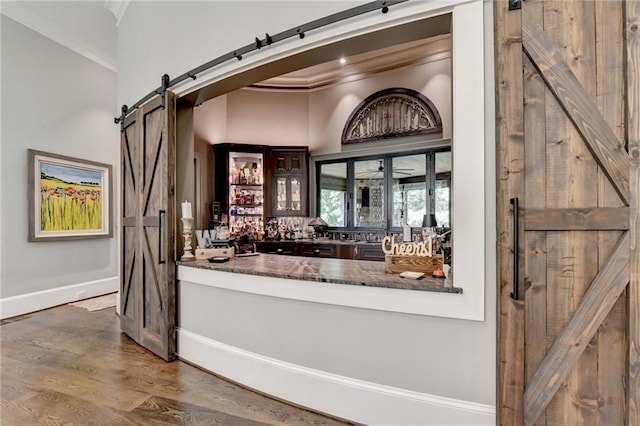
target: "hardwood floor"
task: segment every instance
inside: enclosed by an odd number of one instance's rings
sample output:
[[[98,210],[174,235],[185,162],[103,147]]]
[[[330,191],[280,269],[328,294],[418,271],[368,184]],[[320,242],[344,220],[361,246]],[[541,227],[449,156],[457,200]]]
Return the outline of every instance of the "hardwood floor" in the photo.
[[[0,425],[8,425],[145,425],[331,425],[346,423],[285,404],[234,384],[180,361],[167,363],[136,344],[119,331],[119,320],[113,308],[90,312],[82,308],[67,305],[3,321],[0,327],[1,376],[0,381]]]

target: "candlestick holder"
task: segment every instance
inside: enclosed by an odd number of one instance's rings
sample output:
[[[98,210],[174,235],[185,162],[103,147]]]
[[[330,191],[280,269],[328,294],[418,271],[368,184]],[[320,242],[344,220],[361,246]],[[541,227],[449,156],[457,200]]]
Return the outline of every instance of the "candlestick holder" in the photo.
[[[182,218],[183,226],[183,232],[182,234],[184,238],[184,252],[182,258],[181,256],[181,261],[191,261],[195,259],[195,257],[192,252],[192,245],[191,247],[192,239],[192,230],[193,218]]]

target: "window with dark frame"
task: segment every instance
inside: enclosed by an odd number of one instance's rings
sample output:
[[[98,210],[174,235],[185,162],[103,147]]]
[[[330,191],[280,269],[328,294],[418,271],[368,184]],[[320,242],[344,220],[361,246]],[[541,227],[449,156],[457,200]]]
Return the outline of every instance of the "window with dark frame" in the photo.
[[[436,218],[436,225],[441,228],[451,228],[451,207],[450,203],[451,177],[451,150],[427,150],[410,153],[399,153],[316,162],[318,216],[327,222],[330,231],[400,232],[406,223],[415,230],[420,230],[426,214]]]

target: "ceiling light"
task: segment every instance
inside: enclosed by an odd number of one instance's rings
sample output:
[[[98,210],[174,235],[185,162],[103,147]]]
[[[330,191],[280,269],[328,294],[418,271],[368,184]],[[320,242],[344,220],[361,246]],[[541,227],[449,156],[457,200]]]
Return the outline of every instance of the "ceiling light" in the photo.
[[[346,59],[343,57],[339,59],[340,64],[344,65],[346,63]]]

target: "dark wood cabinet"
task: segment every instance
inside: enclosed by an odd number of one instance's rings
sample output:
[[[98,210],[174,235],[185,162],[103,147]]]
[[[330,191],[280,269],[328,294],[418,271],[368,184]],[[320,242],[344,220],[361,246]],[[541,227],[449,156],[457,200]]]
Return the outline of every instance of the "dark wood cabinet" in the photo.
[[[308,147],[292,147],[282,148],[259,145],[244,145],[223,143],[213,145],[214,157],[214,199],[220,203],[221,212],[231,215],[232,206],[229,200],[233,194],[234,189],[249,191],[253,195],[257,194],[256,189],[237,186],[244,182],[230,182],[233,170],[230,170],[230,153],[260,154],[264,157],[263,170],[264,181],[260,183],[262,194],[260,206],[239,206],[242,210],[251,209],[250,213],[238,213],[234,215],[249,214],[262,217],[289,216],[308,216]],[[258,182],[246,182],[248,184]]]
[[[265,204],[265,216],[308,216],[308,148],[303,148],[289,148],[285,149],[271,148],[267,154],[266,161],[267,166],[266,177],[267,200]]]
[[[347,259],[353,259],[353,248],[351,245],[341,244],[304,242],[283,240],[281,241],[262,241],[256,243],[256,248],[258,252],[264,253],[312,257]]]
[[[383,251],[380,243],[372,244],[374,243],[367,243],[365,244],[359,244],[355,246],[355,254],[354,258],[357,260],[384,261],[385,259],[385,255]]]
[[[275,254],[292,255],[297,255],[297,249],[295,241],[261,241],[256,243],[256,250],[261,253]]]
[[[316,257],[331,258],[337,258],[337,253],[336,246],[329,244],[302,244],[298,246],[298,254],[302,256]]]
[[[294,174],[303,174],[306,170],[306,148],[305,150],[287,151],[273,151],[271,157],[271,164],[275,174],[279,175]]]

